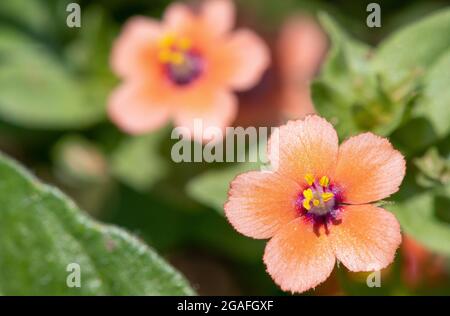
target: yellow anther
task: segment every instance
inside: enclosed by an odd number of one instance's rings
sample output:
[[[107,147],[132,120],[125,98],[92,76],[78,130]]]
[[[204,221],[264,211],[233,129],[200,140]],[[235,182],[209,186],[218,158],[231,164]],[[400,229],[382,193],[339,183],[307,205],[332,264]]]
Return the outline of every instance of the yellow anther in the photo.
[[[303,207],[307,210],[309,211],[311,209],[310,202],[308,199],[305,199],[303,202]]]
[[[325,176],[323,176],[320,180],[320,182],[319,182],[322,187],[328,187],[329,183],[329,178]]]
[[[316,207],[320,205],[320,201],[318,199],[314,199],[313,201],[313,205]]]
[[[175,42],[175,37],[174,35],[169,33],[170,34],[167,34],[160,39],[159,44],[160,48],[171,48],[171,47]]]
[[[185,51],[190,49],[191,47],[191,42],[188,38],[182,37],[184,38],[179,39],[177,43],[177,47],[182,50]]]
[[[334,194],[330,192],[325,192],[327,193],[322,193],[322,198],[324,202],[328,202],[330,200],[334,197]]]
[[[310,200],[313,198],[313,193],[311,189],[308,189],[303,191],[303,195],[305,198],[305,199],[309,201]]]
[[[305,177],[305,179],[310,186],[314,183],[315,179],[313,175],[311,174],[306,174]]]

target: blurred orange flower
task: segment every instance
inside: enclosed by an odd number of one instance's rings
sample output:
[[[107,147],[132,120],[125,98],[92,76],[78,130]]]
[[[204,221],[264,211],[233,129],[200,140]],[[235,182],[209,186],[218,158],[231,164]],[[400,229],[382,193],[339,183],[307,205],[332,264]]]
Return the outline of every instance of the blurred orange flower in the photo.
[[[205,2],[197,14],[184,4],[174,3],[167,8],[161,23],[150,18],[136,17],[130,20],[113,46],[111,60],[113,71],[125,81],[112,94],[109,101],[109,116],[123,130],[130,133],[143,133],[156,129],[172,118],[176,126],[188,127],[192,132],[194,119],[202,119],[203,127],[216,126],[223,129],[234,120],[237,110],[237,100],[232,91],[246,90],[255,85],[269,64],[268,48],[256,34],[247,29],[241,29],[231,32],[234,23],[235,15],[233,3],[228,0],[210,0]]]
[[[268,71],[258,85],[248,91],[240,94],[240,104],[237,125],[257,125],[274,126],[282,123],[289,119],[299,119],[315,112],[310,93],[310,83],[320,66],[327,49],[327,39],[325,34],[314,19],[306,15],[298,13],[288,18],[282,25],[276,37],[266,35],[266,41],[271,43],[273,59]]]
[[[416,288],[421,285],[426,284],[430,286],[436,285],[441,281],[447,277],[445,266],[445,258],[433,253],[409,236],[405,235],[403,241],[401,249],[402,251],[403,263],[402,276],[407,285],[411,288]]]
[[[303,120],[291,121],[274,132],[269,143],[269,159],[275,171],[255,171],[239,175],[231,184],[228,200],[224,207],[227,218],[237,231],[247,236],[260,239],[273,238],[267,243],[264,258],[268,273],[284,291],[302,292],[312,288],[326,280],[332,271],[337,259],[352,271],[370,271],[379,270],[390,264],[401,241],[400,226],[393,214],[370,203],[383,199],[397,191],[405,175],[405,161],[401,153],[394,149],[388,140],[367,132],[347,140],[339,147],[337,133],[331,124],[318,116],[310,115]]]
[[[284,23],[277,46],[278,50],[278,59],[280,63],[280,70],[282,83],[281,96],[281,103],[283,106],[283,111],[288,118],[301,118],[308,114],[316,113],[310,95],[310,82],[316,73],[326,52],[327,42],[326,36],[319,26],[312,18],[305,16],[293,16]]]

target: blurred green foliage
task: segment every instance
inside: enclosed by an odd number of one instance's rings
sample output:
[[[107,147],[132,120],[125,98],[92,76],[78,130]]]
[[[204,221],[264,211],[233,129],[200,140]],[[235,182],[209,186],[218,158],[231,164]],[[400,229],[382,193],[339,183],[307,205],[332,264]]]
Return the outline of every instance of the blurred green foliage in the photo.
[[[207,282],[227,294],[282,294],[266,273],[262,260],[264,241],[251,240],[240,235],[229,225],[222,214],[230,180],[242,172],[261,167],[258,163],[209,164],[203,163],[173,163],[170,158],[170,125],[152,134],[136,137],[123,134],[108,121],[105,111],[108,95],[119,81],[109,69],[109,55],[112,42],[127,19],[138,14],[159,18],[170,1],[163,0],[107,1],[79,1],[82,8],[82,27],[70,29],[66,25],[66,5],[73,1],[16,0],[0,2],[0,149],[23,163],[40,178],[62,189],[97,219],[128,229],[162,254],[185,274],[202,295]],[[314,102],[319,114],[333,122],[342,138],[369,130],[388,137],[408,159],[408,175],[400,191],[386,207],[397,215],[405,232],[433,251],[446,257],[450,257],[450,93],[450,11],[444,1],[378,1],[382,8],[382,29],[371,29],[365,26],[367,1],[238,0],[239,23],[275,39],[281,22],[292,14],[299,12],[315,14],[330,38],[330,48],[323,66],[312,86]],[[1,158],[0,167],[3,207],[0,211],[0,294],[80,294],[64,287],[66,260],[81,260],[87,270],[85,294],[193,294],[185,281],[152,251],[122,231],[97,224],[86,217],[60,194],[40,184],[6,158]],[[409,288],[401,277],[405,262],[400,253],[380,289],[372,289],[341,267],[337,269],[338,291],[332,286],[333,279],[318,288],[317,293],[374,294],[450,294],[448,282],[436,288]],[[195,267],[199,260],[207,267],[218,266],[206,281],[191,277],[199,274]],[[222,283],[215,281],[223,277],[233,284],[232,292],[226,292]],[[104,240],[114,240],[114,256],[110,256]],[[179,262],[195,261],[196,265],[184,265]]]

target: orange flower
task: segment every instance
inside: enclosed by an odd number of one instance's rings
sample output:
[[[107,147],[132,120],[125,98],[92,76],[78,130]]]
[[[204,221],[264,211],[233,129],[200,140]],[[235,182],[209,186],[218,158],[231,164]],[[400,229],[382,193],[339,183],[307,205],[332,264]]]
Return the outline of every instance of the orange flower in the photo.
[[[310,82],[316,73],[321,63],[327,48],[327,39],[325,34],[317,23],[311,17],[299,15],[289,18],[284,24],[277,44],[278,52],[278,59],[280,62],[280,70],[282,82],[281,97],[281,102],[284,112],[287,117],[296,119],[305,117],[306,115],[316,113],[311,99],[310,90]]]
[[[421,285],[436,286],[448,277],[445,268],[445,257],[433,253],[409,236],[405,235],[403,239],[403,243],[401,248],[402,252],[402,267],[403,265],[402,276],[406,284],[411,288],[415,289]]]
[[[269,143],[269,158],[276,171],[255,171],[239,175],[231,184],[228,200],[224,208],[227,217],[236,230],[247,236],[259,239],[271,238],[266,247],[264,258],[268,273],[284,291],[303,292],[316,286],[328,278],[333,269],[336,259],[344,264],[350,271],[370,271],[379,270],[390,264],[401,241],[400,226],[393,214],[370,203],[387,197],[397,191],[405,174],[405,162],[403,156],[385,139],[370,133],[362,134],[347,140],[339,147],[337,134],[332,125],[320,117],[313,115],[301,120],[288,122],[273,134]]]
[[[113,47],[111,61],[113,71],[125,81],[112,95],[109,101],[109,115],[118,126],[129,133],[144,133],[158,128],[172,118],[177,126],[188,127],[192,132],[194,119],[201,119],[204,127],[215,126],[223,128],[229,125],[235,117],[237,110],[237,101],[232,91],[245,90],[256,84],[269,63],[268,49],[259,37],[247,29],[241,29],[231,32],[234,21],[234,6],[230,0],[210,0],[205,3],[197,15],[184,4],[176,3],[168,7],[161,23],[152,19],[141,17],[132,18],[126,25]]]
[[[245,126],[252,125],[277,126],[289,119],[299,119],[315,112],[310,93],[310,82],[318,70],[320,66],[326,51],[327,41],[326,35],[314,19],[301,13],[297,13],[288,18],[282,25],[275,38],[272,33],[265,36],[266,41],[273,44],[272,56],[273,56],[271,65],[261,81],[253,88],[239,95],[240,105],[236,124]]]

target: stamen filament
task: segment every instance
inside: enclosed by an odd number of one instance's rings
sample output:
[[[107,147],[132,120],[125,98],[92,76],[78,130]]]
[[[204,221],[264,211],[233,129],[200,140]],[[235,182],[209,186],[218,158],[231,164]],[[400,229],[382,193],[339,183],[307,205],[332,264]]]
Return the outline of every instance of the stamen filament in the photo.
[[[313,175],[309,173],[305,175],[305,179],[309,186],[303,190],[302,195],[303,196],[302,203],[303,208],[306,212],[310,212],[317,215],[323,215],[330,211],[334,207],[335,203],[335,194],[331,191],[330,186],[330,179],[326,176],[322,176],[317,182]]]

